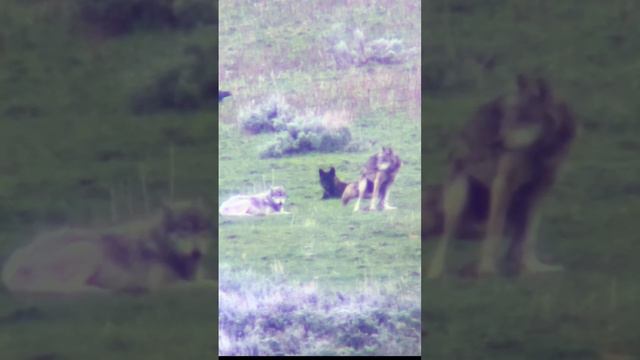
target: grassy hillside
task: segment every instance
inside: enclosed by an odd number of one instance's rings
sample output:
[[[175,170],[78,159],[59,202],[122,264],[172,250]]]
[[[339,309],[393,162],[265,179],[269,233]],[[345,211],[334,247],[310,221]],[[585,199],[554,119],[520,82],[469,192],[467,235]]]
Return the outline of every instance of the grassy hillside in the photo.
[[[169,70],[190,63],[185,48],[215,46],[216,25],[201,25],[189,29],[142,26],[116,36],[87,23],[78,10],[85,1],[9,1],[0,3],[0,149],[0,263],[5,261],[13,250],[27,243],[38,233],[61,226],[89,226],[123,222],[155,210],[163,200],[193,200],[200,197],[214,207],[216,170],[212,159],[216,151],[214,119],[216,112],[204,108],[187,111],[160,111],[153,114],[137,115],[132,111],[132,99],[151,88]],[[206,304],[215,302],[215,290],[149,295],[133,298],[74,299],[59,301],[14,298],[0,287],[0,344],[3,359],[20,359],[153,358],[204,358],[213,356],[215,348],[211,342],[215,308]],[[181,347],[166,345],[175,342],[184,343]],[[208,260],[215,264],[215,253]],[[143,182],[147,193],[144,197]]]
[[[219,251],[221,298],[221,354],[381,355],[386,354],[419,354],[420,209],[420,79],[419,56],[420,42],[419,3],[411,1],[392,1],[372,3],[355,2],[348,6],[338,1],[317,2],[315,7],[300,1],[260,2],[221,2],[220,9],[220,88],[231,91],[233,95],[221,104],[219,123],[219,202],[235,194],[263,191],[271,183],[284,186],[290,196],[285,208],[292,214],[265,218],[239,219],[220,218]],[[276,158],[260,158],[261,151],[275,138],[274,134],[247,135],[242,130],[243,115],[275,94],[283,96],[289,105],[301,114],[309,112],[347,126],[357,147],[352,151],[314,152]],[[317,170],[335,165],[338,177],[347,181],[356,181],[363,163],[383,146],[392,146],[404,162],[391,193],[391,202],[399,209],[385,212],[352,213],[353,203],[344,208],[337,199],[323,201]],[[383,37],[402,39],[408,57],[401,63],[339,66],[330,52],[337,41],[349,38],[359,28],[366,42]],[[338,295],[358,300],[358,294],[370,295],[356,301],[357,309],[332,304],[322,307],[305,303],[298,290],[283,290],[267,296],[261,285],[281,280],[295,287],[299,284],[314,287],[319,303],[332,302]],[[265,324],[275,321],[258,306],[252,311],[253,300],[268,303],[281,296],[282,306],[293,306],[296,312],[272,310],[284,327],[273,332]],[[375,322],[371,327],[352,327],[360,321],[373,321],[368,310],[380,312],[390,319],[390,326]],[[237,275],[247,271],[255,273],[252,277]]]
[[[544,205],[539,249],[543,256],[566,266],[566,272],[513,279],[490,279],[473,282],[461,280],[454,275],[442,280],[423,282],[423,326],[429,334],[423,341],[423,355],[432,359],[629,359],[640,357],[637,341],[638,324],[631,320],[639,317],[637,273],[640,269],[637,260],[639,246],[634,224],[640,214],[639,195],[640,168],[637,155],[640,143],[637,138],[639,128],[637,95],[640,84],[640,48],[637,42],[640,9],[634,1],[539,1],[454,1],[429,1],[423,10],[423,180],[427,183],[439,183],[444,175],[446,150],[451,138],[479,103],[514,89],[514,75],[522,71],[546,76],[558,95],[570,104],[580,124],[580,133],[559,182]],[[449,259],[451,273],[477,255],[476,243],[456,243]],[[426,242],[423,247],[424,260],[428,261],[434,245]]]

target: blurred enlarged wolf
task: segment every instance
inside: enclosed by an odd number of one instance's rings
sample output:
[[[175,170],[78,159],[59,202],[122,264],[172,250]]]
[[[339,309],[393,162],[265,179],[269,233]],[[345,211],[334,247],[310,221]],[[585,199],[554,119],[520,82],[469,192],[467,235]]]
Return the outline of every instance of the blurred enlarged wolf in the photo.
[[[370,210],[384,210],[396,209],[388,203],[390,189],[402,165],[400,158],[394,152],[392,148],[388,147],[383,147],[380,151],[370,157],[361,170],[361,175],[359,180],[347,185],[342,195],[342,204],[347,205],[352,199],[357,198],[353,211],[356,212],[360,210],[360,206],[361,200],[371,194]]]
[[[163,213],[144,219],[102,229],[66,228],[41,234],[31,243],[15,251],[3,266],[2,275],[3,282],[9,291],[20,294],[43,294],[48,295],[115,292],[142,292],[201,279],[202,275],[201,261],[207,250],[213,228],[209,212],[204,207],[188,204],[173,204],[164,209]]]
[[[510,98],[500,97],[481,106],[460,134],[456,149],[451,153],[449,173],[443,187],[433,186],[428,201],[423,201],[423,217],[432,220],[426,227],[436,233],[441,229],[443,234],[431,262],[428,277],[432,278],[439,277],[443,272],[447,245],[452,237],[458,237],[461,230],[481,230],[484,236],[479,263],[473,274],[492,274],[498,271],[497,255],[502,238],[508,235],[512,238],[507,251],[507,264],[513,272],[532,272],[556,270],[561,268],[542,263],[535,254],[536,230],[540,216],[539,212],[541,200],[555,182],[557,173],[567,154],[576,136],[576,123],[567,105],[555,99],[547,83],[541,77],[534,80],[520,74],[517,78],[517,94]]]
[[[221,204],[219,211],[221,215],[228,216],[260,216],[274,214],[288,214],[284,209],[284,204],[287,198],[287,194],[283,186],[273,186],[267,191],[253,195],[237,195],[230,198]]]

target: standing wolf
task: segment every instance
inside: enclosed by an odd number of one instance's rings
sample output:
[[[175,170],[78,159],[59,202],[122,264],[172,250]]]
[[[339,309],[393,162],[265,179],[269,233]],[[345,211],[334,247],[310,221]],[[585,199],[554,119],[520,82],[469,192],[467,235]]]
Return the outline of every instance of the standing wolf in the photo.
[[[343,205],[347,205],[351,199],[357,198],[353,211],[356,212],[360,210],[360,201],[370,193],[371,197],[370,210],[390,210],[395,208],[388,203],[389,191],[402,164],[400,158],[395,154],[392,148],[382,147],[382,150],[370,157],[363,167],[361,172],[361,176],[359,180],[348,185],[345,189],[342,195],[342,201]]]
[[[561,268],[542,263],[535,254],[540,203],[555,181],[557,172],[567,154],[576,134],[576,125],[567,105],[555,99],[545,81],[541,79],[532,80],[520,74],[517,79],[518,90],[515,98],[509,99],[501,97],[481,106],[459,135],[458,148],[450,155],[450,169],[442,192],[443,234],[430,265],[428,277],[433,278],[439,277],[443,272],[447,245],[460,229],[472,222],[481,223],[485,232],[476,274],[492,274],[498,271],[497,254],[501,240],[507,234],[512,237],[507,254],[507,259],[515,272],[532,272],[556,270]]]

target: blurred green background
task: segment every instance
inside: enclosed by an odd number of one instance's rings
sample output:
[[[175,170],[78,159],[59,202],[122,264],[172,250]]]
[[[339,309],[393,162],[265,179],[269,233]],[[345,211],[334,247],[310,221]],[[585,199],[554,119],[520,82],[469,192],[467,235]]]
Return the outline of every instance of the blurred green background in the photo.
[[[216,207],[217,156],[215,99],[217,27],[217,2],[194,0],[118,0],[96,1],[81,0],[29,1],[7,0],[0,3],[0,190],[0,263],[4,262],[14,249],[27,244],[37,233],[61,226],[101,226],[134,218],[156,209],[165,200],[193,200],[201,198],[212,207]],[[142,359],[208,358],[216,355],[215,289],[194,290],[190,293],[164,292],[143,296],[47,300],[15,298],[0,286],[0,357],[4,359]],[[211,272],[216,271],[215,252],[205,260]],[[149,194],[145,202],[141,183],[143,176]],[[170,151],[176,155],[173,170],[170,165]],[[170,177],[172,170],[175,174],[172,191]]]
[[[637,275],[640,270],[637,259],[640,246],[635,226],[640,215],[639,108],[637,97],[640,87],[640,45],[636,40],[639,35],[640,5],[637,1],[619,0],[605,2],[594,0],[536,1],[514,0],[434,0],[424,3],[422,26],[423,184],[439,183],[445,174],[446,155],[451,139],[479,104],[515,88],[515,74],[521,72],[542,75],[549,81],[558,97],[567,101],[580,124],[580,132],[559,180],[544,204],[539,245],[542,257],[566,266],[566,272],[510,279],[496,278],[475,282],[458,279],[453,272],[477,257],[477,243],[458,241],[449,253],[450,277],[434,281],[423,280],[422,302],[423,328],[429,333],[423,340],[423,356],[429,359],[638,359],[640,348],[637,342],[640,292]],[[428,264],[434,243],[423,243],[423,262]]]

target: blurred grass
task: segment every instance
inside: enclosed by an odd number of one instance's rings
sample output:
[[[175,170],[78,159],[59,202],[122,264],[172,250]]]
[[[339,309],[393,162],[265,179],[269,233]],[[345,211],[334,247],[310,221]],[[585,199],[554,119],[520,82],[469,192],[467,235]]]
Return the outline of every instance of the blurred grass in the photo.
[[[41,231],[64,225],[89,226],[111,223],[111,204],[116,206],[119,222],[145,214],[139,167],[144,171],[151,212],[170,196],[170,147],[175,148],[175,200],[203,198],[212,208],[217,196],[214,186],[217,175],[214,159],[216,153],[214,112],[166,113],[155,116],[132,116],[129,105],[131,97],[170,68],[185,63],[184,49],[192,45],[215,46],[216,32],[214,28],[201,27],[188,31],[138,31],[119,38],[99,37],[83,28],[73,16],[76,0],[42,1],[8,1],[0,4],[0,116],[0,264],[17,248],[25,244]],[[116,297],[62,300],[58,301],[14,298],[0,287],[0,350],[2,359],[48,358],[53,359],[119,358],[123,359],[202,358],[215,356],[215,289],[168,292],[137,297]],[[205,259],[210,271],[215,271],[215,252]]]
[[[637,95],[640,84],[640,48],[636,42],[640,12],[637,2],[620,0],[604,3],[597,1],[481,1],[429,1],[423,10],[423,110],[423,182],[440,183],[445,171],[445,159],[448,142],[478,104],[513,88],[514,75],[520,71],[544,75],[553,86],[557,94],[571,105],[580,124],[580,133],[558,183],[545,202],[540,233],[540,253],[566,266],[566,272],[513,279],[498,278],[472,282],[456,279],[454,275],[442,280],[425,282],[423,288],[423,326],[429,335],[423,339],[423,355],[432,359],[630,359],[640,357],[640,348],[634,339],[639,325],[630,319],[638,318],[640,289],[635,278],[640,269],[637,260],[639,246],[634,223],[640,214],[638,185],[640,180]],[[477,256],[477,244],[457,243],[450,255],[450,271]],[[423,247],[424,260],[429,260],[434,245],[426,242]]]

